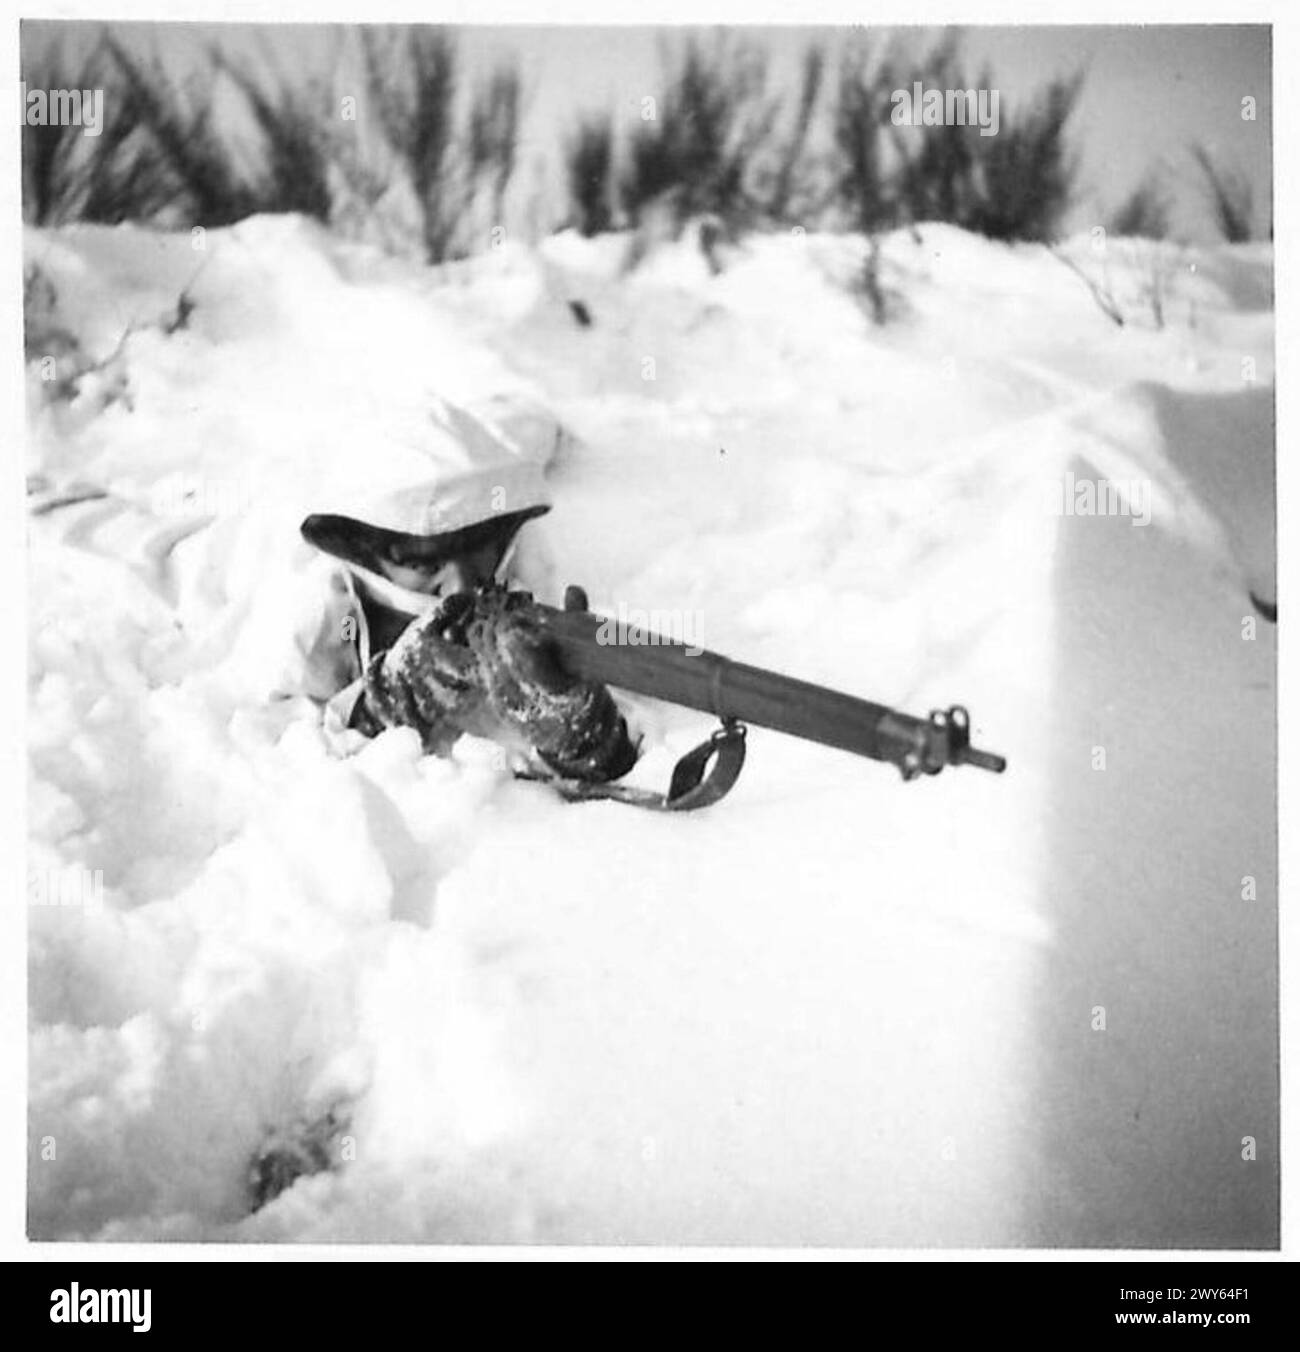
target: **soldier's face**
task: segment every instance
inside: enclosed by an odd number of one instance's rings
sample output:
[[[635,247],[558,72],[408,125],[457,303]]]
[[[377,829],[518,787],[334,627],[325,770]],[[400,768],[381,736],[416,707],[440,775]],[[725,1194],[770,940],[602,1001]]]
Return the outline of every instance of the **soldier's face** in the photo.
[[[501,552],[499,545],[494,544],[477,551],[459,556],[445,565],[434,574],[429,589],[431,595],[446,596],[456,592],[476,590],[491,581],[500,560]]]

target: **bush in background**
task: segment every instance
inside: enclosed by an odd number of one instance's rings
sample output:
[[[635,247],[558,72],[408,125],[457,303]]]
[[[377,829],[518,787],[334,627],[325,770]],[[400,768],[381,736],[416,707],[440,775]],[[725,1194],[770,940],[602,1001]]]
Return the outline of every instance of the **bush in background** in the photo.
[[[1243,176],[1220,163],[1203,144],[1192,146],[1191,152],[1194,162],[1203,174],[1214,220],[1226,243],[1246,243],[1254,238],[1254,210],[1253,195],[1249,181]]]
[[[232,149],[215,126],[213,97],[216,73],[210,62],[188,76],[183,86],[177,84],[157,57],[147,61],[110,36],[104,44],[114,66],[114,85],[120,102],[113,121],[120,125],[124,148],[131,144],[133,162],[153,157],[158,167],[157,190],[131,203],[129,198],[118,204],[119,209],[130,209],[130,216],[146,219],[166,210],[184,224],[229,225],[265,207],[239,170]]]
[[[26,44],[22,75],[31,88],[104,88],[106,113],[101,136],[87,139],[79,127],[23,127],[24,214],[33,223],[155,221],[174,226],[223,226],[260,212],[297,212],[317,219],[358,226],[346,213],[359,202],[362,216],[373,213],[399,183],[410,191],[421,253],[430,263],[461,256],[486,242],[490,228],[501,221],[507,190],[516,167],[522,87],[516,69],[502,65],[458,104],[458,62],[454,40],[445,28],[361,29],[360,66],[363,108],[373,111],[375,134],[363,146],[352,123],[343,123],[330,82],[291,80],[268,59],[261,75],[212,47],[180,83],[159,62],[115,36],[102,36],[84,61],[71,61],[61,43]],[[243,145],[215,113],[221,80],[233,90],[247,111],[252,145]]]
[[[463,207],[458,184],[453,183],[452,146],[455,129],[456,59],[452,38],[443,30],[406,27],[398,30],[361,29],[367,104],[375,110],[384,141],[410,182],[422,216],[422,238],[426,257],[435,262],[447,258]]]
[[[1078,163],[1067,142],[1066,129],[1082,88],[1082,75],[1055,79],[1035,95],[1026,110],[1012,117],[1004,109],[1001,127],[997,136],[978,139],[979,188],[967,221],[957,221],[992,239],[1050,242],[1057,236],[1062,218],[1071,203]]]
[[[23,124],[21,138],[22,195],[26,217],[38,224],[52,224],[75,217],[87,190],[86,171],[78,152],[83,149],[80,128],[65,126],[36,126]],[[23,78],[30,87],[49,89],[102,87],[102,44],[98,44],[87,59],[73,63],[61,39],[36,52],[29,52],[29,44],[23,43],[21,63]]]
[[[420,217],[420,232],[426,261],[436,263],[463,256],[487,241],[487,230],[501,221],[505,193],[515,168],[522,88],[516,68],[500,67],[472,96],[465,122],[458,120],[458,60],[454,38],[444,29],[408,26],[393,30],[361,29],[367,100],[374,108],[395,171],[409,182]]]
[[[500,66],[474,88],[465,88],[454,35],[444,27],[362,27],[350,35],[361,123],[342,121],[331,81],[290,79],[270,63],[250,68],[213,49],[181,81],[119,34],[102,36],[83,57],[72,57],[62,41],[23,40],[22,77],[34,88],[103,88],[110,110],[99,138],[86,138],[79,127],[23,127],[24,215],[35,222],[151,220],[174,226],[227,224],[257,212],[298,212],[354,232],[373,234],[375,218],[403,216],[402,232],[383,239],[436,263],[480,250],[503,220],[516,170],[523,97],[518,69]],[[570,222],[586,235],[653,222],[675,236],[689,220],[706,221],[713,240],[775,225],[844,226],[873,238],[884,230],[941,220],[998,240],[1052,241],[1072,198],[1077,168],[1067,134],[1082,86],[1080,76],[1052,79],[1017,108],[1002,107],[996,136],[963,126],[899,127],[891,119],[895,89],[990,89],[990,72],[969,79],[959,37],[950,33],[919,55],[894,41],[878,52],[859,44],[844,52],[829,93],[825,47],[807,48],[797,84],[784,99],[771,88],[765,56],[723,34],[710,42],[692,35],[662,53],[664,76],[656,103],[622,135],[609,118],[584,118],[561,150]],[[1201,146],[1191,150],[1220,233],[1232,243],[1255,236],[1251,185]],[[1147,180],[1117,206],[1107,226],[1112,233],[1160,240],[1169,234],[1169,200],[1158,183]],[[248,144],[239,144],[214,111],[218,91],[247,110]]]
[[[240,91],[253,116],[263,159],[260,175],[249,191],[258,211],[298,212],[322,221],[330,220],[332,203],[330,180],[335,151],[330,129],[332,93],[319,78],[297,85],[278,72],[267,87],[244,67],[229,61],[218,48],[210,51],[212,70],[225,76]]]
[[[612,124],[609,120],[588,119],[581,122],[566,144],[564,155],[571,221],[584,236],[589,237],[612,230],[614,222],[613,165],[614,137]]]
[[[910,209],[891,132],[892,93],[908,76],[893,46],[886,50],[877,62],[866,45],[859,43],[846,52],[841,60],[837,92],[832,111],[833,141],[836,158],[833,180],[833,200],[839,205],[850,228],[871,236],[903,222]]]
[[[877,60],[863,47],[843,59],[833,117],[836,152],[835,199],[853,227],[868,233],[929,221],[947,222],[997,240],[1052,240],[1072,197],[1077,166],[1067,141],[1067,126],[1082,87],[1081,76],[1053,80],[1016,114],[1000,104],[998,133],[985,137],[976,126],[899,127],[892,122],[892,92],[920,83],[927,89],[990,89],[993,79],[987,70],[970,80],[962,62],[959,37],[950,34],[923,56],[907,58],[895,44]]]
[[[801,210],[805,187],[801,159],[813,121],[825,61],[819,51],[806,54],[792,127],[781,130],[782,99],[768,92],[767,59],[753,47],[731,45],[724,34],[708,47],[692,36],[673,52],[663,52],[664,84],[649,115],[636,123],[627,139],[622,170],[615,178],[615,195],[622,223],[636,227],[653,214],[666,212],[676,232],[693,218],[712,218],[728,236],[763,224],[782,223]],[[594,144],[580,135],[570,146],[569,183],[591,182],[591,169]],[[585,192],[599,200],[603,193],[598,178]],[[574,201],[580,220],[585,210],[575,193]]]
[[[79,220],[114,224],[124,220],[153,217],[173,199],[179,186],[147,141],[137,94],[123,75],[106,39],[101,34],[85,57],[74,62],[61,39],[43,47],[24,42],[21,60],[22,77],[31,89],[104,89],[105,121],[99,137],[87,137],[78,126],[36,126],[23,123],[21,139],[24,217],[37,224],[50,225]]]
[[[626,166],[618,184],[618,201],[628,223],[636,224],[651,205],[666,203],[678,227],[694,216],[715,213],[738,223],[750,214],[746,180],[754,156],[770,130],[770,116],[764,97],[765,65],[756,52],[730,52],[723,37],[708,54],[696,39],[688,39],[671,69],[650,116],[636,125],[628,141]]]
[[[825,200],[819,196],[815,176],[815,165],[810,156],[810,143],[824,80],[826,60],[823,48],[811,47],[804,51],[799,88],[792,125],[783,137],[774,137],[771,163],[761,160],[756,168],[756,193],[765,217],[774,224],[785,224],[820,214]]]
[[[1151,240],[1165,240],[1170,234],[1170,208],[1167,194],[1161,184],[1151,175],[1140,182],[1112,213],[1105,227],[1109,234],[1123,238],[1141,238]]]

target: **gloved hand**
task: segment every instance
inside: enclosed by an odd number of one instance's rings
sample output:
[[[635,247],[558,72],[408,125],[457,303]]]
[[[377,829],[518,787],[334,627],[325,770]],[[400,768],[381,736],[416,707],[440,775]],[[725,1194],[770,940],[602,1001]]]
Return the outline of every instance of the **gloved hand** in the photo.
[[[566,776],[599,781],[620,777],[634,765],[637,753],[628,736],[626,723],[605,686],[572,676],[562,666],[555,645],[529,611],[527,594],[493,593],[481,598],[466,632],[466,641],[479,662],[486,704],[507,735],[522,738],[553,769]]]
[[[636,753],[623,718],[605,686],[575,678],[565,671],[550,639],[530,612],[528,595],[495,591],[452,595],[437,610],[413,622],[387,652],[374,659],[366,676],[366,708],[383,726],[413,726],[419,731],[426,752],[445,755],[463,732],[483,736],[523,752],[534,751],[554,772],[595,782],[621,777],[635,763]]]
[[[407,726],[417,729],[426,753],[446,755],[464,731],[478,731],[485,712],[485,702],[477,658],[461,641],[463,626],[472,617],[474,597],[456,593],[434,611],[410,624],[390,649],[373,658],[365,674],[364,710],[371,720],[382,727]],[[354,724],[365,729],[354,714]]]
[[[563,669],[553,643],[528,610],[528,594],[497,592],[477,597],[473,616],[464,628],[464,641],[479,661],[488,701],[504,719],[526,716],[543,709],[549,701],[567,696],[579,682]]]
[[[477,599],[473,592],[454,592],[446,597],[437,608],[430,623],[432,627],[444,640],[465,646],[465,629],[475,616]]]

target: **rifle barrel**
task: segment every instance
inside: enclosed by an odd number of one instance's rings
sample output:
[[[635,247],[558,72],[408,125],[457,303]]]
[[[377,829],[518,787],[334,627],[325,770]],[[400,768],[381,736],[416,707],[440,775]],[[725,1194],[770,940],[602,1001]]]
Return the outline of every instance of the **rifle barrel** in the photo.
[[[742,721],[899,766],[907,778],[923,770],[935,773],[945,764],[970,764],[999,774],[1007,764],[1001,756],[969,747],[966,711],[955,709],[928,719],[916,718],[873,702],[684,645],[649,630],[603,619],[586,611],[557,609],[537,604],[537,614],[560,652],[563,665],[572,675],[683,705],[725,719]]]

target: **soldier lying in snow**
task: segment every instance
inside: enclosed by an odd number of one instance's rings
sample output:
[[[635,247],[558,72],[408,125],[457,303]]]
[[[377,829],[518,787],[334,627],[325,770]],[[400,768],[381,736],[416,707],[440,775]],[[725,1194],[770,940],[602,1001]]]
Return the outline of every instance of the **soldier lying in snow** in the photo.
[[[527,611],[527,597],[488,585],[505,576],[520,526],[548,510],[539,468],[520,460],[486,470],[443,477],[435,490],[422,486],[366,505],[369,522],[342,515],[311,515],[301,526],[306,540],[341,563],[328,604],[296,644],[306,663],[306,688],[319,695],[333,693],[327,718],[337,731],[350,727],[373,737],[389,726],[415,728],[427,753],[445,755],[464,733],[488,737],[517,753],[524,767],[595,786],[623,776],[638,758],[625,720],[606,687],[565,674]],[[340,1104],[270,1133],[249,1167],[250,1206],[257,1211],[303,1175],[329,1168],[350,1109]]]
[[[547,510],[539,471],[528,463],[464,474],[370,513],[387,519],[382,523],[338,515],[312,515],[301,526],[305,539],[344,564],[345,604],[333,612],[334,624],[309,659],[318,667],[352,679],[331,704],[332,715],[342,724],[373,736],[387,727],[415,728],[426,751],[444,756],[464,733],[489,738],[567,779],[601,783],[626,775],[638,756],[626,722],[605,686],[573,678],[562,670],[520,598],[489,585],[505,572],[519,527]],[[395,528],[414,523],[436,529],[417,532]],[[508,512],[492,510],[499,501],[513,504]]]

